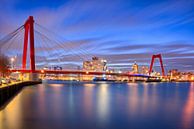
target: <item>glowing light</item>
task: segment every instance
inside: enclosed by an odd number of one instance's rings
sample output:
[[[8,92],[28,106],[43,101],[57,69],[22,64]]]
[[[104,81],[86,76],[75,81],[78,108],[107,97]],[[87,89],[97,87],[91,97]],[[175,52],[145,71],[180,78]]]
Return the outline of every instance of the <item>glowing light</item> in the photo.
[[[12,56],[11,61],[12,62],[16,61],[15,60]]]

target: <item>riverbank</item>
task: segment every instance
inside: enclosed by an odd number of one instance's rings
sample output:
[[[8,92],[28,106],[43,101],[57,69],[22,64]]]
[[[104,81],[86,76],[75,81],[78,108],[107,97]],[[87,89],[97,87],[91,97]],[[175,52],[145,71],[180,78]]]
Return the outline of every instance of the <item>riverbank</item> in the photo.
[[[4,107],[8,101],[14,97],[23,87],[33,85],[42,83],[42,81],[26,81],[24,82],[20,82],[12,84],[1,86],[0,87],[0,109]]]

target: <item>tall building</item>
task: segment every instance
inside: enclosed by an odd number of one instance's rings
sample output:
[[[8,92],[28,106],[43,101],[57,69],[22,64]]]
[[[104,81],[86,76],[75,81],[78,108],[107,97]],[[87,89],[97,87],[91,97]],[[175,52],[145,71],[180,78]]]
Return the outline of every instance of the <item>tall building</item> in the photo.
[[[93,69],[92,62],[90,61],[84,61],[83,64],[83,70],[88,71],[92,71]]]
[[[142,66],[141,69],[141,74],[148,75],[149,73],[149,68],[146,66]]]
[[[180,78],[181,74],[178,70],[179,69],[173,69],[168,71],[168,77],[169,75],[171,79],[176,79]]]
[[[135,62],[132,66],[132,72],[136,74],[139,73],[138,64]]]
[[[107,69],[107,61],[103,59],[101,59],[97,57],[92,57],[92,60],[90,61],[84,61],[83,64],[83,70],[88,71],[93,71],[100,72],[108,70]]]

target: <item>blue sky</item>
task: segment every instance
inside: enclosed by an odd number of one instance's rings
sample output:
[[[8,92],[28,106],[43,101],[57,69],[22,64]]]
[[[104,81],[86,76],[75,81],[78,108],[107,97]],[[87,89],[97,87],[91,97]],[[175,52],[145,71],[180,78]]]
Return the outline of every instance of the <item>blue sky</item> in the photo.
[[[94,55],[108,59],[109,66],[121,69],[123,68],[131,70],[130,69],[135,60],[139,65],[150,65],[151,55],[161,53],[163,56],[164,63],[166,67],[166,70],[174,68],[178,68],[182,71],[187,71],[194,70],[194,9],[194,0],[113,0],[71,0],[67,1],[61,0],[56,1],[52,0],[1,0],[0,9],[0,37],[2,37],[6,34],[12,31],[22,24],[23,24],[29,15],[33,15],[36,22],[61,36],[61,40],[66,38],[74,44],[69,49],[68,46],[69,42],[64,40],[63,44],[66,44],[66,51],[70,49],[75,52],[82,53],[87,59]],[[44,55],[40,48],[40,52],[37,56],[37,61],[41,61],[42,58],[49,58],[45,51]],[[74,59],[71,63],[80,62],[79,57],[76,58],[72,53],[68,57],[70,59],[72,55]],[[67,58],[62,56],[60,60],[62,65],[67,65]],[[52,59],[52,61],[57,61],[58,57]],[[59,47],[57,52],[63,52]],[[155,66],[159,66],[157,62]]]

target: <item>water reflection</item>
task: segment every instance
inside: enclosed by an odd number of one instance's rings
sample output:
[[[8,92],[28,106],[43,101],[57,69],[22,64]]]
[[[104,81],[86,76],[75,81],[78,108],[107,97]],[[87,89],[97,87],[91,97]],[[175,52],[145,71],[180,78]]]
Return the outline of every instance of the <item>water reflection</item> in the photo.
[[[15,129],[42,128],[51,129],[55,128],[60,129],[75,129],[79,128],[90,129],[120,129],[118,128],[127,129],[131,128],[138,129],[161,129],[165,128],[180,129],[194,128],[194,83],[129,83],[123,83],[119,84],[115,83],[110,83],[70,82],[71,83],[65,82],[64,84],[60,83],[52,84],[45,84],[34,87],[27,87],[17,96],[10,102],[6,108],[0,111],[0,129]]]
[[[109,106],[109,90],[108,92],[109,88],[109,85],[107,84],[101,84],[98,89],[97,94],[97,114],[101,123],[103,123],[107,121],[108,113],[110,107]]]
[[[63,86],[65,85],[59,84],[52,84],[50,88],[52,89],[49,89],[53,91],[48,93],[50,94],[46,96],[49,98],[46,98],[50,100],[50,105],[48,106],[52,107],[51,109],[48,107],[51,112],[51,116],[55,118],[59,118],[62,116],[59,114],[63,113],[62,111],[64,110],[62,106],[63,102],[63,94],[62,96],[63,92]]]
[[[83,104],[84,108],[86,117],[89,118],[93,117],[90,115],[92,115],[92,111],[95,110],[93,106],[93,96],[94,92],[93,94],[93,88],[92,87],[96,85],[92,84],[84,84],[85,87],[84,88],[83,96],[84,94],[83,101],[84,99]]]
[[[133,114],[135,114],[138,110],[138,89],[137,85],[138,87],[137,83],[132,83],[127,85],[131,86],[133,86],[128,89],[129,90],[128,103],[130,112],[128,113]]]
[[[152,113],[147,111],[150,110],[152,110],[153,112],[158,108],[159,102],[157,94],[157,87],[154,86],[156,86],[155,83],[149,84],[148,86],[148,83],[139,83],[141,84],[135,83],[130,83],[129,82],[128,87],[129,85],[127,94],[128,96],[128,103],[129,107],[128,107],[130,115],[143,114]]]
[[[22,101],[22,95],[18,95],[9,105],[9,108],[4,109],[3,111],[0,111],[0,129],[6,129],[6,128],[10,129],[12,128],[17,129],[21,128],[22,122],[22,115],[21,117],[22,111],[21,103]],[[16,117],[11,117],[13,116],[18,116]]]
[[[38,88],[37,92],[38,91],[40,96],[38,97],[39,99],[39,103],[37,103],[38,108],[40,111],[40,116],[45,116],[46,115],[46,111],[47,107],[46,109],[46,103],[44,102],[46,102],[45,98],[46,100],[45,90],[44,86],[40,86],[36,88]]]
[[[183,115],[182,115],[183,117],[183,121],[182,119],[184,129],[187,129],[191,127],[194,121],[194,81],[189,88],[188,96],[185,106],[183,110]]]

